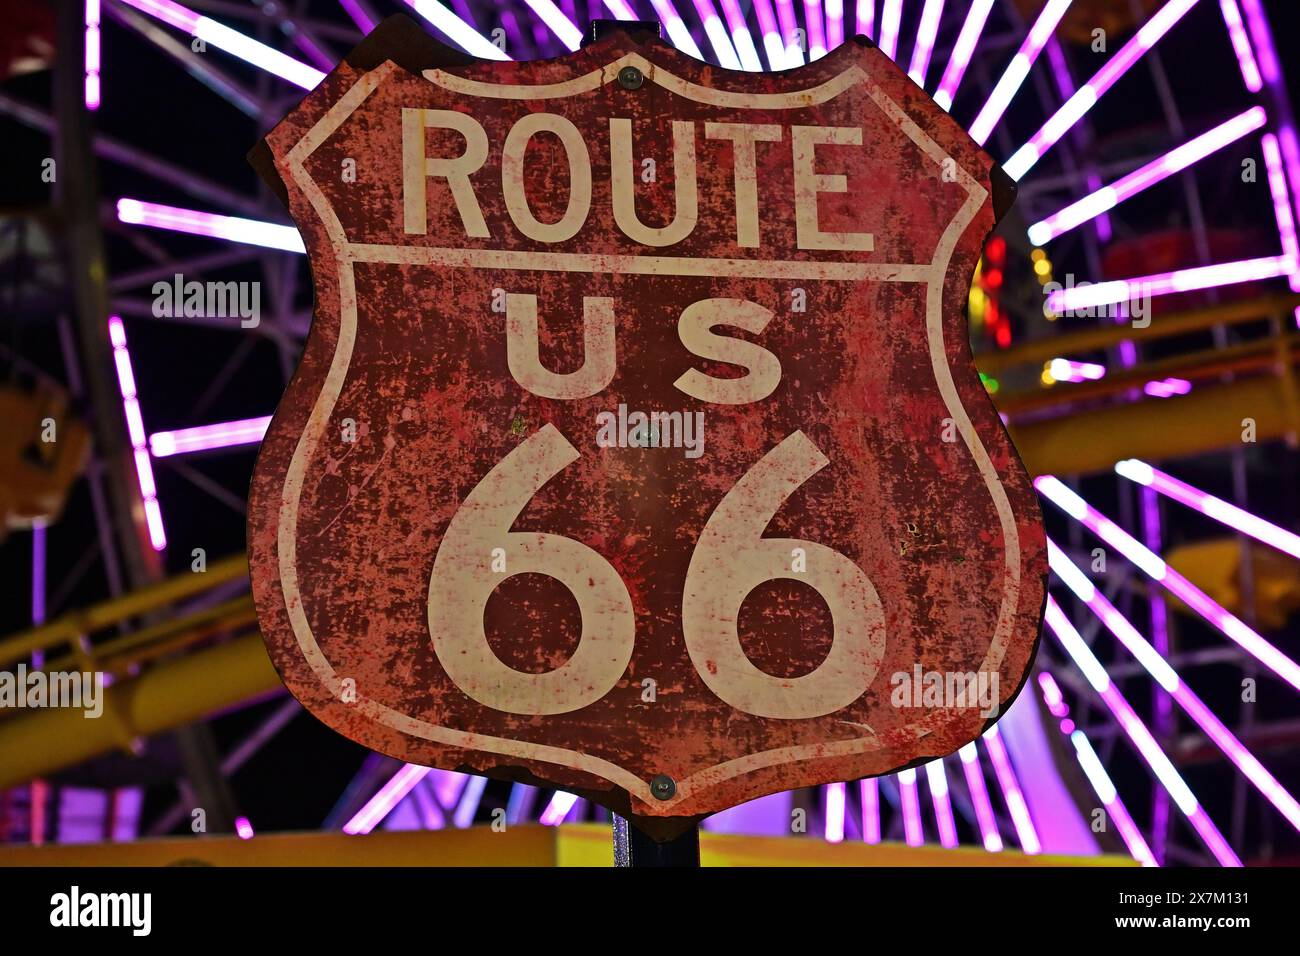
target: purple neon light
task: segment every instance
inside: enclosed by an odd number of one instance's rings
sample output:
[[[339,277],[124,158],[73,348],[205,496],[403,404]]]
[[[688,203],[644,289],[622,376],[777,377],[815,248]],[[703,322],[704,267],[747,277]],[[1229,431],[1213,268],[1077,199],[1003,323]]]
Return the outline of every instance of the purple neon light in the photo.
[[[540,817],[540,822],[547,826],[559,826],[578,801],[578,795],[562,791],[557,791],[550,801]]]
[[[463,19],[436,0],[404,0],[404,2],[438,30],[463,49],[479,58],[498,60],[512,60],[506,53],[484,37]]]
[[[1144,393],[1154,398],[1168,398],[1188,394],[1192,389],[1192,383],[1182,378],[1167,378],[1160,380],[1155,380],[1145,383],[1143,387]]]
[[[1081,730],[1065,728],[1071,721],[1063,721],[1062,730],[1070,739],[1075,748],[1078,761],[1085,775],[1105,807],[1125,843],[1132,857],[1146,867],[1159,866],[1150,848],[1118,794],[1117,790],[1085,734]]]
[[[669,38],[678,49],[697,59],[704,59],[703,53],[693,39],[682,17],[670,0],[650,0],[667,33]]]
[[[1030,856],[1041,853],[1042,847],[1009,756],[995,725],[985,732],[983,739],[993,765],[996,779],[1002,792],[1023,852]]]
[[[845,38],[844,31],[844,6],[845,0],[824,0],[827,46],[829,50],[833,50],[843,43]]]
[[[873,38],[875,29],[875,0],[856,0],[855,13],[855,30],[857,34]]]
[[[976,819],[984,848],[990,852],[1001,852],[1004,846],[998,827],[984,778],[984,774],[976,746],[973,742],[961,747],[958,753],[961,760],[969,794],[976,813]]]
[[[171,0],[121,0],[126,4],[225,51],[230,54],[304,89],[311,90],[327,75],[319,70]]]
[[[1132,278],[1092,284],[1083,283],[1073,287],[1054,291],[1048,296],[1047,307],[1058,314],[1118,303],[1127,303],[1155,296],[1206,289],[1285,276],[1292,270],[1293,260],[1284,255],[1224,263]]]
[[[1271,31],[1264,13],[1260,0],[1242,0],[1241,5],[1257,58],[1258,64],[1263,81],[1270,85],[1279,84],[1282,79],[1276,50]]]
[[[84,100],[86,108],[93,111],[98,109],[101,104],[101,90],[100,73],[101,61],[100,0],[85,0],[84,15],[85,34],[84,39]]]
[[[925,88],[925,82],[943,12],[944,0],[925,0],[917,35],[908,69],[908,76],[921,87]]]
[[[924,765],[926,770],[927,780],[934,808],[941,846],[945,848],[955,848],[959,842],[950,798],[946,773],[941,759],[935,759]]]
[[[1290,200],[1279,140],[1275,135],[1268,133],[1262,137],[1262,146],[1275,215],[1279,230],[1283,254],[1298,264],[1289,275],[1292,291],[1300,291],[1300,244],[1297,240],[1297,227]]]
[[[1050,713],[1057,718],[1065,718],[1068,714],[1068,707],[1065,703],[1064,698],[1059,686],[1049,671],[1040,671],[1037,677],[1045,703]]]
[[[603,0],[604,4],[617,19],[624,20],[633,20],[637,19],[637,15],[625,0]]]
[[[799,39],[799,30],[794,8],[793,0],[775,0],[776,11],[784,46],[786,68],[792,68],[804,64],[804,51]]]
[[[741,70],[742,66],[727,30],[711,0],[694,0],[694,5],[719,64],[725,69]]]
[[[1265,125],[1267,117],[1264,107],[1256,106],[1193,139],[1113,183],[1098,190],[1031,226],[1027,232],[1033,245],[1041,246],[1078,226],[1095,218],[1125,201]],[[1280,156],[1278,166],[1280,176]]]
[[[825,788],[826,796],[826,805],[824,835],[826,841],[832,843],[839,843],[844,841],[847,794],[847,783],[832,783]]]
[[[872,845],[881,843],[881,826],[879,796],[879,783],[877,778],[867,778],[860,781],[860,793],[862,812],[862,838],[864,842]]]
[[[1284,529],[1213,495],[1202,491],[1137,459],[1126,459],[1115,464],[1115,471],[1120,475],[1189,507],[1233,529],[1300,560],[1300,536]]]
[[[45,623],[47,611],[46,599],[47,541],[46,525],[43,519],[36,519],[32,525],[32,573],[31,596],[31,623],[38,626]],[[43,661],[36,662],[36,666],[43,666]]]
[[[1025,39],[998,81],[985,104],[970,127],[970,134],[980,146],[985,143],[1023,83],[1043,49],[1073,0],[1049,0],[1034,23]]]
[[[305,248],[296,227],[175,207],[128,198],[120,198],[117,204],[118,219],[124,223],[142,225],[304,254]]]
[[[1054,600],[1049,595],[1045,617],[1048,627],[1089,681],[1141,755],[1220,864],[1226,866],[1241,866],[1240,861],[1144,723],[1140,719],[1110,679],[1105,669]]]
[[[362,835],[370,833],[415,786],[430,772],[430,768],[410,764],[406,764],[344,825],[343,832],[354,835]]]
[[[109,340],[113,350],[113,355],[137,476],[150,542],[155,551],[162,551],[166,546],[167,541],[157,497],[155,482],[142,419],[124,326],[119,316],[111,316],[108,321]]]
[[[1048,542],[1049,563],[1052,570],[1071,591],[1092,610],[1105,626],[1229,759],[1296,829],[1300,831],[1300,803],[1279,783],[1182,680],[1170,664],[1092,584],[1087,577],[1049,537]]]
[[[159,458],[260,442],[271,420],[270,415],[259,418],[212,424],[170,431],[156,432],[149,436],[149,444],[152,457]]]
[[[821,0],[803,0],[809,55],[809,61],[814,60],[826,55],[827,47],[822,14],[822,5]]]
[[[892,61],[897,59],[898,46],[901,23],[903,0],[883,0],[878,46]]]
[[[1021,179],[1061,137],[1081,119],[1103,95],[1195,5],[1198,0],[1170,0],[1072,97],[1060,108],[1028,142],[1007,161],[1003,169],[1015,180]]]
[[[753,36],[749,29],[745,14],[740,5],[739,0],[721,0],[721,4],[730,34],[732,42],[743,69],[757,73],[763,69],[759,59]]]
[[[776,71],[796,64],[788,62],[784,39],[771,0],[755,0],[753,7],[758,22],[764,50],[770,67]]]
[[[579,49],[583,36],[582,32],[570,18],[551,0],[525,0],[526,4],[569,50],[573,51]]]
[[[995,0],[973,0],[933,99],[944,111],[950,111],[958,88],[966,72]]]
[[[920,846],[924,844],[924,838],[916,771],[913,767],[899,772],[896,776],[898,783],[904,823],[905,841],[909,846]]]
[[[487,782],[487,778],[475,775],[469,777],[462,791],[453,816],[454,825],[458,828],[466,828],[471,826],[480,804]]]
[[[240,816],[235,821],[235,827],[236,833],[241,840],[248,840],[253,838],[255,833],[249,818],[245,816]]]
[[[340,0],[340,4],[362,33],[367,35],[375,28],[376,24],[357,0]]]
[[[1210,598],[1156,555],[1053,476],[1039,476],[1033,483],[1041,494],[1114,548],[1130,562],[1217,628],[1227,637],[1296,689],[1300,691],[1300,666],[1240,620]]]
[[[1263,82],[1238,5],[1236,0],[1220,0],[1220,5],[1234,51],[1237,57],[1245,84],[1251,93],[1258,93],[1262,88]]]

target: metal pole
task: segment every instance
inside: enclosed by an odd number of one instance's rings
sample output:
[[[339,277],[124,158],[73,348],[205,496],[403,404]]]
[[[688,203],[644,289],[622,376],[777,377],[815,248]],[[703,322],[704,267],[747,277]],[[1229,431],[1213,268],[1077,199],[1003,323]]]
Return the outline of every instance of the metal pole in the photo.
[[[612,826],[615,867],[700,867],[699,826],[693,826],[684,833],[670,840],[661,843],[652,839],[626,818],[613,814]]]

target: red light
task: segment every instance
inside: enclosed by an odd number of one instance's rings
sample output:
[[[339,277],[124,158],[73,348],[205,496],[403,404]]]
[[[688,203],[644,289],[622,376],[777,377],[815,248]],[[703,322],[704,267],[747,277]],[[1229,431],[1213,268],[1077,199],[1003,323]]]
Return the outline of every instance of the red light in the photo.
[[[988,259],[996,261],[1000,264],[1004,261],[1006,250],[1006,242],[1004,238],[1000,237],[995,237],[989,241],[987,248]]]
[[[1001,269],[993,268],[984,274],[984,283],[987,288],[994,289],[1000,288],[1003,282],[1003,273]]]

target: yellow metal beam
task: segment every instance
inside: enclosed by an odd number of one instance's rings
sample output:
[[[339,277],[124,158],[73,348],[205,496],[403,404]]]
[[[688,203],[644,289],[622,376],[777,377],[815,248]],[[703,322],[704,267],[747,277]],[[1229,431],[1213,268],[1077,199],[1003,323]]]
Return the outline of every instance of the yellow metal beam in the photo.
[[[1081,474],[1109,468],[1118,460],[1135,457],[1156,461],[1193,455],[1242,443],[1247,419],[1253,420],[1255,440],[1261,442],[1286,438],[1294,426],[1289,417],[1288,377],[1259,377],[1214,387],[1199,388],[1186,395],[1168,399],[1149,399],[1011,427],[1011,437],[1031,474]]]
[[[164,866],[175,865],[275,867],[280,866],[429,866],[612,867],[612,841],[610,827],[595,823],[558,827],[521,824],[496,833],[488,825],[459,830],[382,832],[359,837],[333,832],[264,835],[246,841],[232,837],[173,838],[125,843],[0,848],[0,866]],[[1135,866],[1133,859],[1116,856],[1029,856],[1013,850],[991,853],[975,848],[910,847],[899,844],[828,843],[812,838],[755,837],[701,833],[701,860],[705,867],[789,866],[793,867],[1004,866]]]
[[[24,711],[0,721],[0,789],[52,773],[119,748],[130,750],[135,740],[180,726],[283,687],[266,653],[260,634],[254,633],[218,645],[161,662],[136,677],[104,688],[104,710],[100,718],[88,718],[82,709],[60,708]]]
[[[1300,293],[1257,299],[1251,299],[1193,311],[1163,315],[1153,319],[1144,329],[1130,324],[1106,324],[1036,340],[1005,351],[989,351],[975,356],[977,366],[985,373],[995,375],[1008,368],[1023,364],[1040,364],[1054,358],[1104,350],[1125,341],[1143,342],[1204,331],[1220,325],[1234,325],[1288,317],[1300,303]]]
[[[72,641],[135,616],[165,607],[177,601],[197,595],[218,585],[248,575],[247,558],[241,554],[225,558],[209,566],[205,572],[184,573],[166,580],[145,586],[86,609],[68,613],[41,627],[0,639],[0,666],[24,659],[34,652]]]

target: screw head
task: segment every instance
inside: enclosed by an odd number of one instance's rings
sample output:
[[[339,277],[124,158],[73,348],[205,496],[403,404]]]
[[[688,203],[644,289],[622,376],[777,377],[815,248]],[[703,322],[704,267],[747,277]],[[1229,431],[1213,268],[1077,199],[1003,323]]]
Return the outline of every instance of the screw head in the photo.
[[[650,789],[653,796],[662,801],[670,799],[676,794],[676,786],[674,781],[669,775],[661,774],[654,777],[650,782]]]
[[[626,66],[619,70],[617,77],[618,82],[624,89],[631,90],[635,90],[641,87],[644,81],[644,76],[640,70],[634,66]]]

